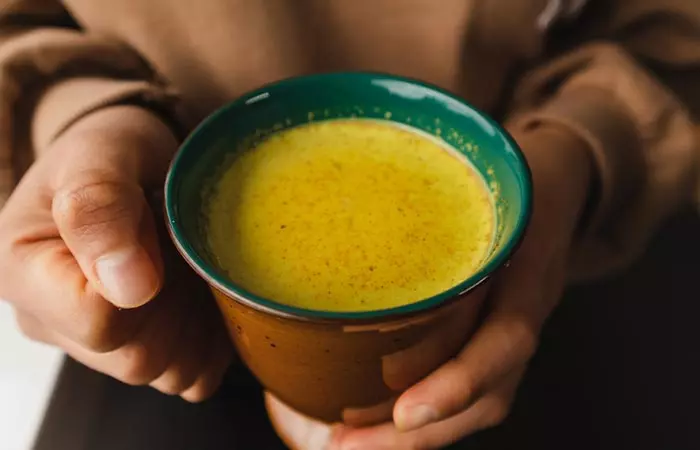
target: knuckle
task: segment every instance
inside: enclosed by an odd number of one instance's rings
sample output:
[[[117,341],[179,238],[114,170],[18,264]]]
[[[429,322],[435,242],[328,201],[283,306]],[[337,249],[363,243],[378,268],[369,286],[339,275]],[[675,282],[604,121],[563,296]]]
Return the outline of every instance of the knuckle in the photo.
[[[536,353],[539,343],[539,337],[537,332],[530,326],[524,324],[518,328],[518,331],[516,335],[516,344],[521,348],[524,359],[528,360]]]
[[[135,191],[139,186],[110,181],[92,181],[84,183],[78,183],[74,186],[63,189],[56,193],[53,203],[53,211],[57,222],[73,232],[82,235],[91,235],[98,234],[108,227],[112,226],[116,222],[129,218],[134,206],[129,200],[133,198]]]
[[[207,386],[200,382],[198,382],[193,386],[184,391],[181,396],[185,400],[191,403],[198,403],[202,402],[207,399],[213,395],[214,391],[211,387]]]
[[[74,339],[80,346],[89,351],[97,353],[106,353],[117,349],[120,346],[111,339],[107,328],[98,322],[94,321],[90,321],[90,322],[79,327],[74,333]]]
[[[539,344],[539,335],[538,328],[528,319],[519,315],[514,317],[507,317],[505,322],[500,330],[503,349],[503,352],[512,363],[521,363],[527,361],[533,356],[537,349]]]
[[[80,318],[72,322],[73,326],[71,333],[75,341],[84,348],[95,353],[105,353],[113,351],[121,347],[127,339],[129,328],[124,321],[119,321],[117,310],[97,293],[91,293],[84,296],[79,303],[78,307],[81,311]]]
[[[159,379],[156,388],[162,392],[171,395],[177,395],[192,390],[193,393],[197,393],[198,389],[193,389],[196,381],[193,376],[186,374],[180,367],[173,367],[164,373]]]
[[[457,394],[452,397],[449,412],[452,413],[456,412],[468,405],[481,395],[483,389],[482,388],[480,380],[469,372],[462,374],[462,380],[461,387]]]
[[[154,365],[151,361],[149,349],[141,343],[136,342],[123,347],[119,350],[120,354],[120,368],[115,377],[126,384],[135,385],[144,385],[150,383],[157,375]]]
[[[22,319],[17,319],[16,322],[19,329],[23,336],[27,338],[32,341],[41,342],[41,333],[33,326],[26,324]]]
[[[508,416],[510,412],[510,406],[500,401],[498,402],[494,402],[491,407],[484,422],[484,426],[487,428],[493,427],[501,424]]]
[[[74,329],[74,339],[80,346],[89,351],[97,353],[106,353],[116,349],[120,346],[112,340],[109,331],[109,327],[101,320],[97,320],[92,318],[80,325]]]
[[[180,388],[176,382],[167,381],[169,382],[164,382],[153,385],[153,387],[163,394],[170,395],[180,395],[184,390]]]
[[[44,334],[41,330],[39,324],[34,320],[22,313],[16,312],[15,319],[17,326],[22,334],[29,339],[33,341],[40,342],[46,342],[45,339]]]
[[[193,392],[195,393],[188,393],[187,395],[183,395],[182,398],[188,402],[191,403],[200,403],[208,399],[210,397],[205,395],[198,391]]]
[[[446,382],[443,397],[444,410],[442,414],[453,414],[458,412],[470,404],[482,394],[484,381],[483,375],[471,369],[465,359],[457,359],[453,362],[454,368],[449,379],[445,378]]]

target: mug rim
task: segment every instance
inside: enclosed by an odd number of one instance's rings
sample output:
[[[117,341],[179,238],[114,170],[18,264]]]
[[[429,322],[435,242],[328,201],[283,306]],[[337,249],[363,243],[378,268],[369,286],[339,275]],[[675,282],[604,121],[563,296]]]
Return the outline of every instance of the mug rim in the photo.
[[[179,253],[197,274],[207,283],[231,299],[261,312],[284,318],[323,323],[361,323],[391,320],[426,313],[447,305],[476,289],[490,279],[497,270],[506,265],[522,242],[532,214],[532,176],[530,167],[520,147],[509,133],[488,115],[465,100],[435,85],[413,78],[376,72],[360,71],[350,71],[297,76],[269,83],[243,94],[236,99],[215,110],[198,125],[180,145],[169,166],[164,185],[164,206],[168,232]],[[197,138],[208,132],[209,127],[222,116],[228,114],[233,110],[244,108],[251,100],[282,86],[295,83],[312,84],[316,79],[354,78],[360,81],[378,78],[406,83],[427,89],[465,107],[495,130],[505,142],[509,151],[514,155],[523,182],[522,195],[523,206],[513,229],[506,241],[480,269],[453,287],[427,298],[407,304],[389,308],[365,311],[329,311],[303,308],[287,305],[253,294],[222,275],[198,253],[186,238],[186,234],[177,218],[176,208],[175,175],[183,170],[181,160]]]

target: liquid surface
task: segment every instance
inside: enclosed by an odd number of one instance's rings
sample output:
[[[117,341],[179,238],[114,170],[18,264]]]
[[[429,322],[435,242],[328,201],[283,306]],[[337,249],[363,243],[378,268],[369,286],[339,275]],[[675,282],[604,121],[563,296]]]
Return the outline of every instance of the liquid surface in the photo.
[[[494,213],[484,182],[471,166],[431,138],[388,122],[368,120],[338,120],[307,124],[279,132],[236,157],[217,183],[207,206],[209,247],[232,281],[252,293],[280,303],[309,309],[332,311],[369,311],[409,304],[439,294],[466,279],[478,269],[490,247],[494,224]]]

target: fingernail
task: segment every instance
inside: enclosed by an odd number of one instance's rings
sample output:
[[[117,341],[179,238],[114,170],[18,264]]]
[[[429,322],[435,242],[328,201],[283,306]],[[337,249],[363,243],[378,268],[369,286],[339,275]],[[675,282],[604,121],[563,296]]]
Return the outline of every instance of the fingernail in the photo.
[[[411,431],[437,421],[438,415],[434,408],[423,404],[407,408],[397,409],[395,420],[395,425],[399,431],[404,432]]]
[[[144,305],[156,295],[160,287],[159,277],[148,255],[140,247],[117,252],[106,255],[96,261],[96,272],[107,299],[117,307],[132,308]]]

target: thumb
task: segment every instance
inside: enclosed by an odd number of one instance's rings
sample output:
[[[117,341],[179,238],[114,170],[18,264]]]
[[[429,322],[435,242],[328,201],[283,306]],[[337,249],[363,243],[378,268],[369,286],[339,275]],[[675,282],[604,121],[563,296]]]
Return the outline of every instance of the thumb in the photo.
[[[161,287],[163,270],[154,219],[141,186],[153,186],[160,184],[177,143],[169,128],[154,115],[137,107],[117,106],[93,113],[80,121],[58,139],[50,153],[51,157],[58,158],[55,172],[50,174],[52,194],[52,214],[59,233],[90,284],[107,300],[118,307],[131,308],[143,305],[155,296]]]
[[[105,177],[104,173],[93,175],[84,172],[54,194],[52,206],[53,217],[61,237],[81,268],[88,281],[106,299],[117,307],[132,308],[141,306],[153,298],[160,291],[162,270],[154,221],[142,190],[136,181]]]

